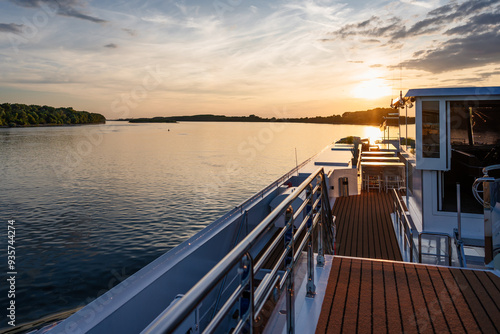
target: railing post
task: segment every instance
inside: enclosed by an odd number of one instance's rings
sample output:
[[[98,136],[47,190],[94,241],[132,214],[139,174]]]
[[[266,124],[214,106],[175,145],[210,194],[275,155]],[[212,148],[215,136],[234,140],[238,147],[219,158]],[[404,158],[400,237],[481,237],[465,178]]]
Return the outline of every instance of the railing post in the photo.
[[[286,299],[287,311],[286,309],[287,315],[287,333],[290,334],[294,334],[295,327],[294,314],[294,300],[293,302],[294,294],[293,272],[290,272],[290,273],[287,278],[287,290]]]
[[[483,182],[483,196],[484,218],[484,230],[485,250],[485,254],[484,263],[489,264],[493,259],[493,233],[492,222],[491,205],[490,182]]]
[[[323,192],[325,191],[324,186],[323,179],[324,175],[320,174],[317,178],[317,182],[321,185],[320,203],[320,219],[318,229],[318,243],[317,266],[319,267],[323,267],[325,262],[324,253],[324,231],[323,231],[326,221],[325,219],[326,213],[325,213]]]
[[[457,199],[456,197],[457,203],[457,223],[458,235],[458,239],[461,240],[461,229],[462,231],[461,224],[461,202],[460,183],[457,182],[456,185]]]
[[[314,235],[312,232],[312,221],[313,223],[312,210],[313,201],[312,194],[312,185],[308,185],[310,186],[306,189],[306,198],[309,198],[308,203],[306,207],[306,215],[310,214],[307,224],[308,230],[311,231],[308,243],[307,256],[307,272],[308,276],[307,289],[306,297],[314,298],[316,293],[316,287],[314,283],[314,264],[313,245],[313,241]]]
[[[422,236],[420,232],[418,238],[419,246],[419,250],[418,259],[419,257],[418,262],[421,263],[422,263],[422,249],[421,242]]]
[[[316,287],[314,281],[314,265],[313,246],[311,240],[309,242],[307,253],[307,267],[308,275],[307,290],[306,297],[313,298],[315,297],[316,293]]]
[[[294,315],[295,317],[294,302],[294,275],[293,266],[294,256],[293,233],[293,223],[288,227],[290,233],[285,234],[285,247],[290,247],[290,251],[291,255],[287,264],[287,270],[289,271],[286,282],[286,301],[287,323],[287,333],[292,334],[294,333],[295,326]],[[292,218],[293,216],[293,207],[290,205],[286,211],[285,216],[285,220],[287,224]],[[290,239],[287,241],[288,237]]]
[[[253,265],[251,256],[247,253],[242,259],[240,263],[240,284],[245,284],[246,279],[248,282],[247,287],[243,293],[242,297],[240,299],[240,319],[244,317],[249,319],[250,334],[253,333],[254,306],[253,283]]]
[[[410,246],[409,244],[410,248],[410,262],[414,262],[413,257],[413,249],[414,245],[413,236],[413,231],[414,230],[410,229]]]
[[[448,236],[447,238],[448,248],[448,257],[449,259],[448,264],[451,268],[452,264],[452,252],[451,237]]]

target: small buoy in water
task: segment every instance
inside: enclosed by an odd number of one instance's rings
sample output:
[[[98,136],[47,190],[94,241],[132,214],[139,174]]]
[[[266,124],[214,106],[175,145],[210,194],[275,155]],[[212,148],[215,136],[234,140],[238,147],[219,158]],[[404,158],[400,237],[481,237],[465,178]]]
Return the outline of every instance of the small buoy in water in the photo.
[[[167,130],[170,131],[170,129]]]

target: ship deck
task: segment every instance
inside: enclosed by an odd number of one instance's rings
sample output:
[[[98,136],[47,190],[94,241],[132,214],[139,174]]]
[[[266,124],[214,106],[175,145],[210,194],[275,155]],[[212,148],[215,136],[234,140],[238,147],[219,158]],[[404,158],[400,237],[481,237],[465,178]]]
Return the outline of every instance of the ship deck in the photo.
[[[471,332],[500,333],[500,277],[486,271],[433,266],[401,262],[334,256],[322,308],[315,333],[328,333],[355,332],[368,333],[391,332],[417,333],[424,332],[436,333],[441,332]]]
[[[500,332],[500,278],[491,272],[417,264],[403,262],[393,227],[390,215],[393,210],[391,195],[383,192],[364,192],[360,195],[337,198],[332,212],[336,216],[337,232],[336,254],[333,258],[316,333],[359,332],[367,333],[392,332],[417,333],[422,332]]]
[[[360,195],[337,198],[333,207],[333,214],[336,218],[337,231],[336,238],[336,254],[344,256],[358,257],[402,261],[401,255],[392,223],[390,214],[393,209],[392,199],[390,193],[380,192],[362,192]]]
[[[315,267],[316,298],[306,298],[305,257],[301,259],[302,264],[297,267],[303,272],[295,277],[296,333],[376,333],[383,332],[406,333],[471,332],[500,333],[500,277],[489,271],[457,268],[402,262],[391,220],[392,199],[389,194],[381,192],[367,193],[361,195],[337,198],[332,211],[336,217],[337,231],[336,256],[325,255],[325,267]],[[275,311],[264,333],[286,333],[286,315]],[[286,308],[283,294],[278,303],[276,310],[282,310]]]

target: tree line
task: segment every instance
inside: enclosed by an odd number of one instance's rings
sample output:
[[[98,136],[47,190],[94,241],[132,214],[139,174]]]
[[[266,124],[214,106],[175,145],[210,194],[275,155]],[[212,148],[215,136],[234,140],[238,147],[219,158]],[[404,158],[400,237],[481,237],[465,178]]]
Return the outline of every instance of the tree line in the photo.
[[[350,112],[346,112],[341,115],[321,116],[297,118],[265,118],[254,115],[246,116],[230,116],[206,114],[187,116],[181,116],[159,117],[134,119],[130,118],[118,120],[122,121],[128,121],[132,123],[149,123],[189,121],[212,122],[284,122],[307,123],[340,124],[372,125],[377,126],[384,122],[389,113],[393,113],[396,111],[390,108],[377,108],[369,110]],[[398,119],[388,119],[386,125],[398,125]],[[408,123],[412,125],[415,121],[415,117],[408,117]],[[400,120],[401,124],[405,124],[405,117],[400,115]]]
[[[16,104],[4,103],[0,105],[0,126],[5,127],[28,126],[68,125],[89,124],[96,124],[105,123],[106,119],[103,115],[96,113],[92,113],[85,111],[77,111],[70,107],[54,108],[56,107],[34,105]]]
[[[389,114],[397,112],[397,110],[390,108],[376,108],[368,110],[349,112],[345,112],[341,115],[322,116],[299,118],[290,118],[285,120],[288,122],[313,123],[340,124],[369,125],[378,126],[384,122],[385,118],[389,116]],[[398,125],[398,119],[387,119],[387,125]],[[415,124],[415,117],[408,117],[408,124]],[[405,116],[400,116],[400,123],[405,124]]]

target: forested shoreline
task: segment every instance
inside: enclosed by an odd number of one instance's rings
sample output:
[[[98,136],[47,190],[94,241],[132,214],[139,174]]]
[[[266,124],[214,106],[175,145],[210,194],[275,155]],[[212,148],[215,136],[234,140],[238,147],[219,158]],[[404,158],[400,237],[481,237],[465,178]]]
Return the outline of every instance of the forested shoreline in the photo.
[[[40,126],[74,125],[97,124],[101,124],[106,122],[106,118],[102,115],[97,113],[92,113],[85,111],[77,111],[70,107],[57,108],[48,106],[17,104],[4,103],[0,105],[0,127],[17,127]]]
[[[370,110],[350,112],[346,112],[341,115],[321,116],[297,118],[265,118],[254,115],[246,116],[228,116],[222,115],[204,114],[189,116],[176,116],[145,118],[133,118],[119,119],[119,121],[127,121],[131,123],[169,123],[194,121],[203,122],[282,122],[305,123],[336,124],[370,125],[377,126],[384,122],[389,113],[394,113],[396,110],[389,108],[376,108]],[[386,125],[398,125],[397,119],[389,119]],[[414,124],[416,118],[412,117],[408,117],[408,124]],[[400,122],[405,124],[405,117],[400,115]]]

